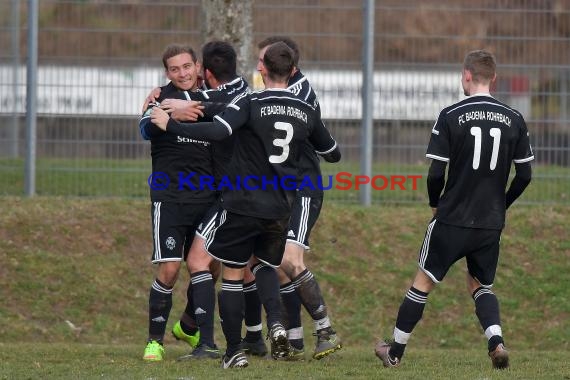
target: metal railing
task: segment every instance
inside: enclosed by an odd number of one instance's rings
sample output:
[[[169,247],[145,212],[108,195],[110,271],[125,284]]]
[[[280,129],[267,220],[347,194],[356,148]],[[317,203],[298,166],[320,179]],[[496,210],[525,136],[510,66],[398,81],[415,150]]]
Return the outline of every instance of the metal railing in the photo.
[[[452,6],[444,6],[441,1],[411,0],[375,0],[374,71],[372,82],[372,174],[377,176],[422,175],[416,189],[372,190],[372,203],[426,202],[425,179],[428,163],[424,156],[432,125],[440,108],[462,98],[459,80],[462,58],[469,49],[486,48],[497,54],[498,78],[494,96],[520,110],[527,121],[536,158],[533,182],[520,201],[530,203],[568,203],[570,194],[569,60],[570,42],[570,2],[506,0],[496,5],[492,2],[454,1]],[[171,42],[189,43],[198,50],[201,44],[201,1],[171,0],[166,2],[42,0],[39,5],[37,93],[36,190],[37,195],[148,197],[147,177],[150,173],[150,152],[148,143],[139,137],[137,125],[141,103],[150,89],[165,82],[160,59],[164,47]],[[343,161],[337,165],[322,165],[325,176],[346,172],[357,176],[361,171],[363,35],[364,3],[327,0],[291,3],[271,0],[255,3],[253,11],[254,43],[270,35],[289,35],[299,43],[301,50],[301,66],[319,96],[327,124],[343,150]],[[12,0],[0,2],[0,52],[0,173],[4,179],[0,185],[0,195],[23,195],[26,151],[25,115],[28,6],[26,2]],[[353,189],[328,191],[327,201],[359,203],[359,192]],[[254,84],[255,57],[250,57],[252,70],[247,75]]]

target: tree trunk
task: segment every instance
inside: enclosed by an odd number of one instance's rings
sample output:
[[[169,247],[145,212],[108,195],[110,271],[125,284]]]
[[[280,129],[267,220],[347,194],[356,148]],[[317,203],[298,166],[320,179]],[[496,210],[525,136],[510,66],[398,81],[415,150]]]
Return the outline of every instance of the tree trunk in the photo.
[[[202,0],[202,8],[204,15],[204,20],[202,33],[204,42],[215,40],[222,40],[231,43],[235,48],[237,55],[237,72],[251,83],[253,70],[251,46],[252,48],[252,35],[253,31],[252,22],[253,0]]]

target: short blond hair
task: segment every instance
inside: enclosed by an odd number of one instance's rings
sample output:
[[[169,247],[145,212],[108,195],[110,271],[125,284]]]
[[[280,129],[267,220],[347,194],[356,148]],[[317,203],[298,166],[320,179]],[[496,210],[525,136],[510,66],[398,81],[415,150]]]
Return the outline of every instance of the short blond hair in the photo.
[[[494,78],[496,74],[496,61],[494,56],[491,52],[484,50],[475,50],[470,52],[465,56],[463,68],[471,73],[474,83],[490,83]]]

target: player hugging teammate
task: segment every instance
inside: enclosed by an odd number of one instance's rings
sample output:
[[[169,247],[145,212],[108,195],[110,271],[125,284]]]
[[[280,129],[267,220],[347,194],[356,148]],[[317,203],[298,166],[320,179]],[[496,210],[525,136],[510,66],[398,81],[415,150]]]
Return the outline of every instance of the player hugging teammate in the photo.
[[[181,123],[161,107],[154,107],[149,114],[152,127],[162,130],[159,134],[187,138],[191,141],[223,141],[230,136],[234,136],[233,151],[227,173],[231,177],[252,175],[281,178],[286,177],[301,178],[300,160],[309,148],[313,157],[316,151],[331,163],[341,158],[338,146],[320,120],[320,110],[286,87],[296,67],[295,54],[284,42],[276,42],[267,47],[263,59],[261,74],[267,89],[257,92],[240,94],[219,114],[213,117],[213,122]],[[243,281],[246,264],[251,263],[260,300],[266,310],[272,358],[289,358],[294,351],[282,322],[279,284],[276,269],[283,259],[291,214],[291,206],[297,195],[295,188],[275,187],[266,191],[257,191],[244,188],[223,191],[217,209],[200,229],[208,254],[223,264],[222,284],[219,297],[222,326],[227,345],[222,361],[223,368],[248,366],[241,334],[243,314]],[[316,323],[318,335],[315,357],[320,358],[340,348],[340,341],[330,326],[325,307],[312,275],[306,269],[296,282],[312,296],[306,303],[319,314]],[[268,108],[279,109],[283,107],[291,112],[263,114]],[[155,342],[162,348],[161,340],[148,341]],[[208,346],[212,352],[216,346]],[[200,357],[216,357],[212,354]],[[313,290],[318,290],[316,299]],[[196,322],[199,315],[195,312]]]

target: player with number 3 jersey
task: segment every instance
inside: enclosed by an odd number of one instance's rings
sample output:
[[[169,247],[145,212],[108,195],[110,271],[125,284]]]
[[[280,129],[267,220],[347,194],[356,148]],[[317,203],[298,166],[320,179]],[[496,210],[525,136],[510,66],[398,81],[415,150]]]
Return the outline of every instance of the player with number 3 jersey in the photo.
[[[317,151],[328,152],[336,146],[336,142],[320,121],[313,107],[296,96],[290,90],[274,88],[258,91],[250,94],[244,93],[229,104],[224,112],[214,117],[213,127],[209,129],[198,129],[202,123],[188,124],[180,124],[172,119],[168,122],[167,131],[174,134],[187,137],[201,135],[203,139],[215,139],[235,134],[236,142],[235,149],[226,184],[222,180],[218,186],[222,188],[224,208],[232,212],[262,218],[281,218],[289,215],[298,179],[298,161],[306,141],[310,141]]]
[[[332,150],[336,143],[322,124],[315,109],[287,89],[287,82],[294,68],[293,52],[285,43],[279,42],[270,46],[264,54],[262,77],[266,86],[265,90],[242,95],[232,101],[223,112],[215,117],[212,123],[181,124],[171,119],[161,109],[153,110],[152,122],[167,132],[189,137],[210,140],[219,140],[235,134],[235,147],[227,181],[221,180],[222,194],[221,209],[207,238],[206,248],[211,255],[223,263],[222,289],[219,296],[220,314],[227,347],[222,363],[222,368],[243,367],[249,365],[241,346],[241,331],[243,319],[243,280],[245,267],[252,256],[257,261],[252,268],[255,274],[260,298],[266,310],[272,358],[276,359],[289,356],[290,346],[286,332],[281,322],[278,279],[275,270],[280,264],[283,256],[289,219],[299,177],[298,162],[304,145],[308,139],[317,151],[326,152],[325,159],[334,160],[340,159],[338,148]]]

